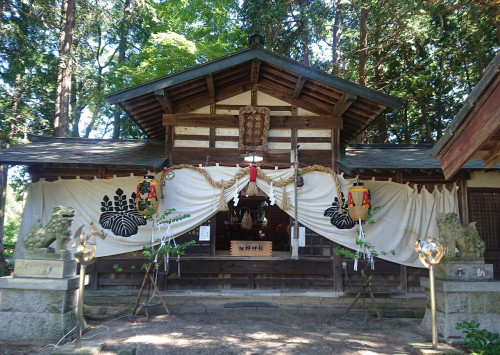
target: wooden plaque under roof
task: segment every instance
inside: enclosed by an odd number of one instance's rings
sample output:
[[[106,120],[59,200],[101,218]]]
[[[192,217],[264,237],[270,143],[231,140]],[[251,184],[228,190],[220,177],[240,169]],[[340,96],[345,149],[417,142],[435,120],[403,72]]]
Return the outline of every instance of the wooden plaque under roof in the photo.
[[[270,125],[270,110],[268,107],[246,106],[239,109],[239,134],[238,149],[244,151],[267,151],[269,127]]]

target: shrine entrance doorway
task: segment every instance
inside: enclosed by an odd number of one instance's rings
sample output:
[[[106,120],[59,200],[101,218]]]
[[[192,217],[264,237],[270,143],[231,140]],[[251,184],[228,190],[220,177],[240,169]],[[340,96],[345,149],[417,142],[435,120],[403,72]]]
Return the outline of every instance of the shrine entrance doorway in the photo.
[[[290,250],[290,227],[292,220],[290,216],[275,205],[270,205],[268,198],[263,196],[245,197],[241,196],[238,205],[234,206],[233,201],[228,202],[228,211],[224,212],[219,212],[216,216],[216,238],[215,242],[216,256],[223,256],[231,254],[231,244],[235,249],[235,245],[241,245],[245,247],[256,248],[262,250],[259,245],[271,245],[272,251],[272,256],[289,256]],[[263,254],[262,256],[271,256]]]

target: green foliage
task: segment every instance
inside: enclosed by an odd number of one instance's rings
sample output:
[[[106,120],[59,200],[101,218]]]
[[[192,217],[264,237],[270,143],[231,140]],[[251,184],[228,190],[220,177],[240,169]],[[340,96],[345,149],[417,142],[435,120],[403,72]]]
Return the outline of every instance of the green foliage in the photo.
[[[479,329],[480,323],[473,320],[472,322],[464,321],[456,325],[456,330],[462,330],[465,335],[463,346],[471,350],[471,354],[484,355],[493,355],[500,354],[500,335],[497,333],[492,333],[485,329]]]
[[[167,243],[162,246],[155,248],[155,246],[143,246],[143,255],[148,261],[143,266],[144,269],[148,264],[152,262],[156,259],[159,266],[163,263],[163,256],[170,255],[177,256],[181,256],[185,254],[187,248],[196,242],[192,240],[181,244],[174,245]],[[155,242],[160,243],[160,239]]]
[[[159,224],[169,224],[177,222],[190,217],[190,214],[181,214],[170,216],[176,211],[175,208],[166,209],[160,214],[154,212],[154,208],[152,206],[148,205],[143,201],[139,199],[139,203],[142,205],[144,212],[143,217],[148,220],[153,220]]]
[[[357,238],[355,243],[359,246],[359,250],[355,251],[341,247],[339,248],[333,248],[334,255],[342,255],[353,260],[363,258],[364,255],[363,250],[368,251],[373,257],[377,257],[380,255],[385,255],[389,254],[395,255],[395,250],[385,251],[386,250],[377,251],[375,247],[370,243],[366,241],[361,240]],[[366,223],[372,225],[376,222],[373,217],[373,212],[381,208],[379,206],[375,206],[365,212]],[[356,233],[359,234],[359,228]]]
[[[123,270],[123,268],[118,264],[114,264],[113,267],[114,270],[118,272],[124,271]]]

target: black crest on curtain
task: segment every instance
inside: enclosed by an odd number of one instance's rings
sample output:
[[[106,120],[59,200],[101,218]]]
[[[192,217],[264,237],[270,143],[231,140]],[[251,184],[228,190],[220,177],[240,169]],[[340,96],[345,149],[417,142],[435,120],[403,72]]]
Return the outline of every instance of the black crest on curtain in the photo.
[[[333,205],[324,211],[324,216],[332,218],[330,220],[331,224],[340,229],[350,229],[354,227],[355,223],[349,215],[348,210],[348,203],[345,201],[343,192],[341,193],[342,205],[343,214],[339,214],[339,202],[336,196],[332,204]]]
[[[146,219],[138,213],[135,204],[136,194],[132,192],[131,198],[127,200],[127,198],[122,189],[118,188],[112,202],[106,194],[101,203],[101,214],[99,222],[103,228],[112,230],[111,231],[116,235],[127,237],[137,234],[139,226],[147,223]]]

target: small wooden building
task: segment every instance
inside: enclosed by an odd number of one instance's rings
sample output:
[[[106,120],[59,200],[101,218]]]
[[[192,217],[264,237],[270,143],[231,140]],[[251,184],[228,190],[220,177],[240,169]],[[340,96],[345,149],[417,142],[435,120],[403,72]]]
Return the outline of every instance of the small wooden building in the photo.
[[[438,161],[428,155],[430,145],[348,145],[370,122],[386,110],[401,106],[400,100],[327,74],[265,50],[257,45],[247,49],[189,69],[108,95],[109,103],[121,105],[151,140],[144,141],[85,140],[81,139],[32,137],[32,143],[0,152],[0,164],[27,164],[34,181],[58,181],[70,178],[89,179],[107,179],[160,171],[164,168],[186,165],[205,168],[212,166],[248,166],[243,157],[262,157],[259,168],[279,169],[288,168],[298,160],[300,167],[319,166],[360,180],[387,181],[414,186],[417,190],[450,189],[458,185],[461,214],[476,208],[469,196],[471,174],[481,174],[486,169],[482,163],[470,162],[465,164],[452,180],[445,179]],[[352,261],[333,255],[334,242],[308,227],[304,228],[304,238],[297,261],[290,258],[291,247],[290,228],[292,217],[275,204],[270,203],[269,196],[263,193],[250,196],[240,193],[238,204],[228,201],[228,211],[220,211],[176,239],[177,243],[192,240],[197,241],[181,259],[181,277],[163,278],[163,288],[216,289],[230,288],[271,289],[318,289],[353,292],[361,281],[359,273],[353,272]],[[143,275],[141,254],[118,253],[99,258],[88,270],[91,274],[91,288],[95,290],[139,288]],[[374,292],[391,293],[420,292],[419,277],[425,270],[381,260],[377,262],[373,284]],[[272,256],[231,256],[232,241],[258,240],[262,237],[272,243]],[[242,229],[242,218],[247,211],[253,216],[252,228]],[[210,226],[208,238],[200,238],[204,226]],[[487,212],[493,218],[499,214],[498,205]],[[500,181],[497,168],[489,168],[496,181]],[[487,248],[500,242],[493,234]]]

